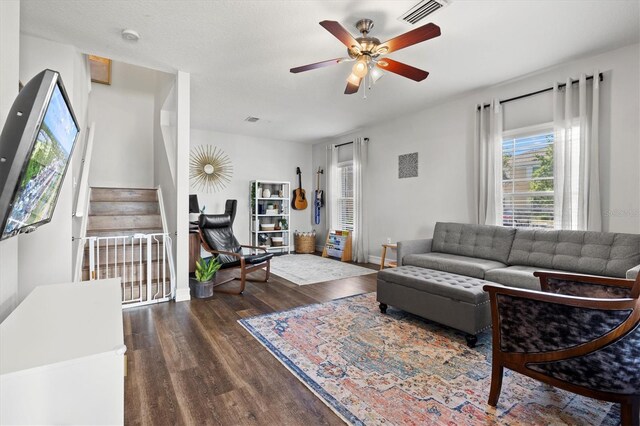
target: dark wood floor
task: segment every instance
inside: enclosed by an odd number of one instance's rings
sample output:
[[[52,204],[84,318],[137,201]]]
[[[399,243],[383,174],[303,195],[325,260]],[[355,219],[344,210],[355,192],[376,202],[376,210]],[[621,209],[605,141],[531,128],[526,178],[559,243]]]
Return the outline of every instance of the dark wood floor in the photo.
[[[128,360],[128,374],[125,380],[125,424],[143,424],[234,425],[249,424],[272,425],[335,425],[343,423],[338,417],[283,366],[242,327],[237,323],[237,319],[368,292],[375,291],[376,273],[363,276],[310,285],[298,286],[273,275],[268,283],[249,283],[242,296],[216,294],[210,299],[176,303],[164,303],[159,305],[126,310],[123,314]],[[374,270],[377,265],[367,265]]]

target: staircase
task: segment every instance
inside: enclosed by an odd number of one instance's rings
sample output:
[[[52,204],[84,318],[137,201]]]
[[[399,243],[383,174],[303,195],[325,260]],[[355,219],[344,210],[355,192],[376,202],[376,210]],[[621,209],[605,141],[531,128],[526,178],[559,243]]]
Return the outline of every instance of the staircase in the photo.
[[[139,305],[164,300],[171,294],[170,266],[167,246],[171,243],[169,237],[164,233],[157,193],[156,189],[102,188],[92,188],[87,219],[87,227],[82,268],[82,280],[122,277],[122,296],[123,304]]]

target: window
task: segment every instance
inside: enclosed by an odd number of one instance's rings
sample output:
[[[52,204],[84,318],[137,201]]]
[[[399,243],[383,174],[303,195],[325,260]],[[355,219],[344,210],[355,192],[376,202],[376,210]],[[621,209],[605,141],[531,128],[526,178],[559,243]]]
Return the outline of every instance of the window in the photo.
[[[337,229],[342,230],[347,230],[353,233],[354,225],[354,209],[353,186],[353,161],[338,163],[338,175],[337,202]]]
[[[503,226],[517,227],[554,228],[554,136],[552,126],[548,125],[530,129],[523,129],[503,133],[502,151],[503,219]]]

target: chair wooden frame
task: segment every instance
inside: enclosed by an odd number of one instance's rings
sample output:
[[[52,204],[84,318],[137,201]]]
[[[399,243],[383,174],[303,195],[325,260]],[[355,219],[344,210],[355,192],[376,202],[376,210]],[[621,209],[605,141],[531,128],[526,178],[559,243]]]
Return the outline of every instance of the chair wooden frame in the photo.
[[[236,290],[221,289],[215,290],[222,293],[231,294],[242,294],[245,288],[247,279],[247,274],[258,270],[265,269],[265,278],[262,280],[251,279],[251,281],[267,282],[270,276],[270,259],[255,265],[246,264],[244,254],[240,253],[218,250],[214,250],[209,246],[205,240],[200,229],[198,231],[202,247],[208,252],[215,255],[223,254],[235,257],[240,261],[239,265],[219,270],[217,274],[223,273],[228,270],[231,271],[240,268],[240,288]],[[237,279],[237,277],[233,276],[231,278],[216,282],[213,287],[217,287]],[[257,250],[261,250],[265,253],[269,252],[263,247],[246,245],[242,245],[239,247]]]
[[[490,294],[493,331],[493,351],[491,385],[488,404],[496,407],[501,392],[503,373],[505,367],[556,387],[585,396],[621,404],[621,424],[638,426],[640,422],[640,394],[623,394],[596,390],[564,381],[527,368],[528,363],[550,362],[582,356],[597,351],[629,333],[640,323],[640,274],[635,280],[546,272],[535,272],[534,275],[540,279],[542,291],[529,290],[489,285],[485,285],[484,290]],[[576,346],[542,352],[529,353],[523,352],[505,352],[501,350],[501,333],[498,295],[503,295],[567,306],[603,310],[630,310],[631,314],[619,325],[600,337]],[[601,298],[579,297],[547,292],[549,288],[549,278],[557,280],[626,288],[630,290],[630,298]]]

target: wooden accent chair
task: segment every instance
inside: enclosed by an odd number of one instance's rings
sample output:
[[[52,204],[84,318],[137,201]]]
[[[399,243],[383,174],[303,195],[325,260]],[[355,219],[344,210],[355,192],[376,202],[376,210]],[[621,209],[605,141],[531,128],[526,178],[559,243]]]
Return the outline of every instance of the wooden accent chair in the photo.
[[[526,290],[486,284],[483,288],[490,293],[493,328],[493,352],[491,386],[488,404],[497,406],[502,384],[503,371],[505,367],[562,389],[589,397],[621,404],[621,421],[623,425],[638,425],[640,413],[640,275],[634,280],[557,273],[535,272],[534,276],[539,277],[542,291]]]
[[[202,246],[205,250],[213,255],[222,265],[218,273],[224,274],[225,270],[240,269],[240,288],[233,290],[220,289],[216,291],[233,294],[240,294],[244,291],[247,278],[247,274],[265,268],[265,278],[259,281],[267,282],[270,275],[270,261],[273,256],[265,248],[240,244],[233,234],[230,215],[226,214],[204,215],[199,216],[199,233]],[[220,280],[215,283],[216,288],[237,278],[230,272],[230,278]],[[263,253],[248,255],[243,254],[243,247]]]

